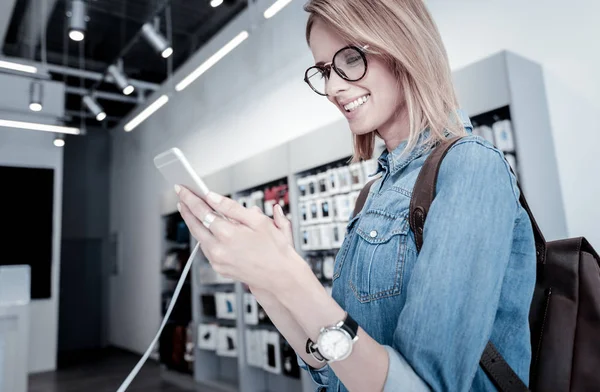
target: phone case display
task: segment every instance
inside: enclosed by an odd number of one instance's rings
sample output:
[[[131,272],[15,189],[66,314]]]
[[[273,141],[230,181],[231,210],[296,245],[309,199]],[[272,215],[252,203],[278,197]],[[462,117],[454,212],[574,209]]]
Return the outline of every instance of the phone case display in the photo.
[[[263,350],[264,364],[263,369],[269,372],[276,374],[281,374],[281,360],[280,335],[278,332],[266,331],[262,331],[263,343]]]
[[[333,200],[334,204],[334,212],[336,215],[336,220],[343,221],[348,221],[353,209],[353,204],[351,204],[351,200],[348,194],[336,195]]]
[[[496,147],[502,151],[511,152],[515,150],[514,140],[511,122],[510,120],[499,120],[494,123],[492,127],[495,137]]]
[[[365,183],[365,176],[362,164],[363,163],[357,162],[350,165],[349,167],[351,179],[351,190],[361,190]]]
[[[217,347],[217,340],[218,328],[219,328],[218,324],[199,324],[198,329],[198,348],[206,350],[216,351]]]
[[[216,293],[215,296],[216,304],[216,308],[217,318],[223,319],[236,320],[236,298],[235,293]]]
[[[318,193],[320,197],[326,197],[330,195],[330,184],[327,172],[322,172],[317,175]]]
[[[322,266],[323,276],[324,279],[331,280],[333,279],[335,258],[335,257],[330,255],[324,257]]]
[[[330,195],[334,195],[339,193],[340,191],[340,185],[339,172],[337,169],[331,168],[332,169],[328,169],[326,173],[327,177],[329,192]]]
[[[254,325],[258,324],[259,320],[258,303],[256,299],[253,294],[249,293],[244,293],[244,322],[250,325]]]
[[[246,358],[248,365],[255,367],[262,368],[264,367],[265,359],[263,353],[263,337],[262,330],[253,330],[249,329],[245,331]]]
[[[216,318],[217,316],[216,304],[215,297],[213,294],[204,294],[202,295],[201,296],[201,302],[202,312],[204,316],[212,318]]]
[[[345,234],[346,227],[346,223],[333,223],[330,225],[331,235],[331,248],[338,249],[342,246]]]
[[[227,284],[234,283],[234,279],[226,278],[216,272],[207,261],[203,263],[198,263],[197,270],[198,277],[198,281],[202,284],[208,285]]]
[[[490,143],[495,144],[493,130],[490,126],[484,125],[478,127],[477,134],[479,135],[490,142]]]
[[[312,175],[307,177],[307,198],[310,199],[317,197],[319,193],[318,192],[318,184],[317,177],[316,175]]]
[[[471,120],[474,126],[477,125],[473,132],[475,134],[482,133],[482,129],[487,133],[492,133],[494,137],[490,140],[488,136],[481,134],[485,138],[492,141],[496,147],[503,152],[506,159],[516,176],[518,176],[519,170],[519,161],[517,153],[517,149],[514,130],[509,107],[507,106],[484,113],[472,117]]]
[[[238,197],[236,200],[238,203],[244,207],[248,208],[252,206],[250,202],[250,201],[249,197]]]
[[[217,331],[217,355],[227,357],[237,357],[237,329],[228,327],[219,327]]]
[[[340,193],[347,193],[351,191],[352,189],[352,180],[349,167],[345,166],[338,168],[338,174],[340,182]]]
[[[317,205],[320,210],[320,218],[321,216],[320,222],[323,223],[329,223],[333,221],[333,207],[332,209],[333,199],[331,198],[325,198],[323,199],[318,199],[318,201]]]
[[[281,370],[282,374],[288,377],[293,378],[299,379],[301,374],[297,359],[297,355],[291,345],[281,335],[280,340]]]
[[[307,223],[311,224],[315,224],[320,222],[321,218],[321,210],[319,207],[318,201],[316,200],[311,200],[307,203],[308,215]]]
[[[255,206],[260,208],[263,213],[265,212],[265,208],[264,203],[265,196],[264,192],[259,190],[260,191],[255,191],[251,193],[248,199],[248,205],[249,207],[253,207]]]
[[[304,201],[308,199],[308,178],[304,177],[302,177],[297,179],[297,181],[298,197],[299,201]]]
[[[193,326],[191,322],[187,327],[186,338],[186,348],[184,356],[184,360],[188,363],[188,368],[191,372],[192,368],[193,370],[194,352],[193,332],[192,330]]]

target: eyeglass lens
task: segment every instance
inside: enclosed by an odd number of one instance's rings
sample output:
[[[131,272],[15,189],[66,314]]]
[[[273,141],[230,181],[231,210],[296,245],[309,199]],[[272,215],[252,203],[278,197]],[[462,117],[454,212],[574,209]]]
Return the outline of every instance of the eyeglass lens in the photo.
[[[339,76],[348,81],[356,81],[361,79],[364,75],[366,71],[366,62],[362,54],[355,48],[346,48],[336,54],[333,60],[332,72],[334,68]],[[313,89],[314,89],[319,93],[325,95],[326,93],[326,83],[329,78],[327,74],[329,72],[323,67],[312,67],[307,72],[307,79]]]

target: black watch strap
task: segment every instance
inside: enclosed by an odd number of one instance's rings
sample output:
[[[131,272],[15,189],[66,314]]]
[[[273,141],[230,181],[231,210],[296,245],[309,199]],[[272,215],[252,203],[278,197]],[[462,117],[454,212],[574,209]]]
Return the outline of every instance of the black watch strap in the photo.
[[[349,334],[353,340],[357,335],[358,331],[358,324],[347,312],[347,315],[341,328],[342,329],[349,333]]]

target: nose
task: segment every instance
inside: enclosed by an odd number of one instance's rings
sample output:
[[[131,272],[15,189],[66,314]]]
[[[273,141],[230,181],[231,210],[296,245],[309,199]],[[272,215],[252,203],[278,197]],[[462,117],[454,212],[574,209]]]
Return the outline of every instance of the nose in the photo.
[[[346,91],[350,86],[349,82],[340,77],[335,71],[336,70],[331,69],[329,77],[326,81],[325,90],[326,94],[332,99],[336,97],[340,93]]]

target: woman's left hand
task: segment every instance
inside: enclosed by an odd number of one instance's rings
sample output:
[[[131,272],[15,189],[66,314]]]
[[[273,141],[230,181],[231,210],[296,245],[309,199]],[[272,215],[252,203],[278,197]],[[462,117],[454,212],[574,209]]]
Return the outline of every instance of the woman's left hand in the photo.
[[[182,186],[176,189],[180,200],[178,208],[192,234],[199,242],[203,252],[217,273],[246,283],[252,287],[276,293],[285,288],[302,262],[286,235],[274,224],[273,220],[265,215],[257,208],[248,209],[233,200],[211,192],[205,201],[186,188]],[[216,211],[229,219],[223,219],[211,210]]]

